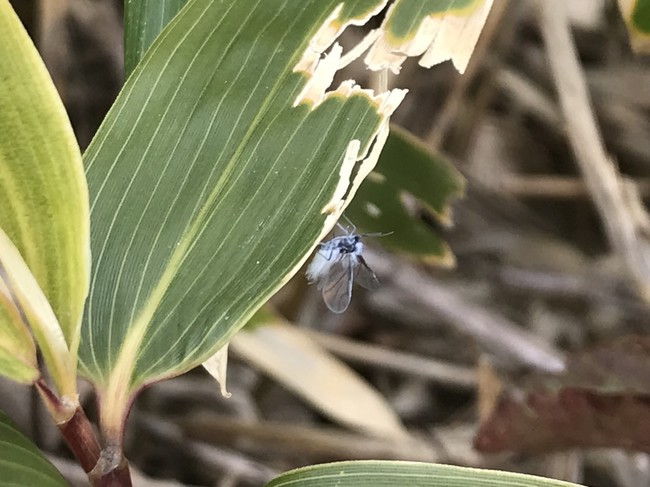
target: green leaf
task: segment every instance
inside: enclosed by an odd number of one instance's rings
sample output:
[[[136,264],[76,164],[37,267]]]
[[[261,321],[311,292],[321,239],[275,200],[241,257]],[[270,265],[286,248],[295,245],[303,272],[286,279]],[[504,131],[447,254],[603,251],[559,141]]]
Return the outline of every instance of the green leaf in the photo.
[[[75,359],[81,316],[89,278],[89,226],[87,189],[79,150],[62,103],[39,55],[7,0],[0,1],[0,117],[0,226],[20,253],[29,268],[27,272],[19,271],[22,277],[31,271],[56,317],[43,323],[30,323],[61,393],[75,394]],[[66,360],[73,363],[53,365],[50,360]],[[67,368],[64,378],[57,374]],[[60,333],[66,340],[59,344]],[[9,280],[23,278],[9,275]],[[67,348],[71,349],[69,358]]]
[[[43,487],[60,487],[69,485],[55,468],[29,439],[22,434],[4,412],[0,411],[0,476],[3,486],[12,487],[38,486]]]
[[[634,25],[639,31],[644,33],[646,36],[650,35],[650,1],[646,0],[636,0],[631,16],[631,20]]]
[[[184,5],[188,0],[126,0],[124,6],[124,39],[125,73],[127,78],[129,76],[148,48],[162,30]]]
[[[0,141],[0,225],[19,250],[49,301],[69,342],[77,331],[88,286],[89,234],[88,199],[80,152],[64,108],[48,73],[35,48],[7,0],[0,0],[0,131],[3,135]]]
[[[21,355],[36,367],[35,357],[32,357],[31,347],[24,336],[24,332],[18,331],[17,326],[26,327],[24,320],[30,325],[31,331],[40,347],[46,364],[58,388],[60,394],[67,395],[70,401],[76,401],[76,384],[75,357],[69,353],[64,336],[50,305],[19,252],[0,227],[0,290],[8,302],[5,315],[8,320],[19,320],[23,323],[2,322],[8,332],[10,327],[14,327],[14,331],[24,350],[14,350],[19,356]]]
[[[346,212],[351,221],[365,232],[394,232],[381,238],[380,243],[387,247],[406,252],[424,260],[445,265],[454,264],[453,256],[447,245],[425,224],[405,207],[405,197],[411,196],[443,226],[451,225],[450,202],[464,193],[464,179],[457,170],[441,156],[434,154],[411,134],[393,125],[385,147],[374,170],[363,183]]]
[[[638,53],[646,53],[650,52],[650,0],[619,0],[618,3],[627,26],[632,46]]]
[[[422,22],[424,18],[431,16],[458,15],[466,14],[476,8],[480,0],[422,0],[414,2],[410,1],[398,0],[395,6],[391,12],[387,17],[384,26],[391,43],[395,43],[413,40],[416,36]]]
[[[403,61],[410,56],[423,56],[418,63],[426,68],[450,59],[462,74],[465,70],[494,0],[396,0],[389,10],[381,27],[378,39],[368,53],[366,61],[370,68],[376,70],[389,68],[397,74]]]
[[[495,487],[577,487],[577,484],[528,475],[498,471],[446,465],[393,461],[358,461],[356,462],[342,462],[304,467],[283,474],[266,484],[266,487],[280,487],[284,486],[301,487],[314,487],[347,486],[362,487],[397,486],[422,487]]]
[[[338,0],[304,2],[189,2],[161,34],[132,74],[84,157],[91,196],[93,273],[81,350],[82,370],[112,399],[109,410],[104,408],[104,423],[117,427],[130,396],[141,385],[186,371],[214,354],[290,276],[298,270],[318,242],[327,234],[358,186],[375,163],[386,136],[386,119],[405,93],[398,90],[376,98],[349,83],[323,98],[320,94],[338,64],[336,54],[324,60],[314,75],[314,39],[327,47],[335,38],[331,27],[358,21],[334,13]],[[369,9],[358,3],[353,12],[365,18]]]
[[[188,0],[126,0],[125,5],[124,40],[126,77],[128,77],[151,44],[171,19],[178,13]],[[374,0],[358,0],[344,2],[337,18],[333,20],[331,27],[337,29],[344,25],[339,19],[355,19],[355,24],[364,24],[366,19],[377,13],[382,9],[385,2]]]
[[[35,345],[8,286],[0,273],[0,374],[17,382],[31,385],[39,376]]]
[[[394,124],[377,166],[370,178],[365,180],[346,212],[358,227],[369,232],[393,231],[391,235],[381,239],[386,247],[409,253],[424,260],[444,265],[451,265],[455,261],[448,246],[428,227],[408,213],[400,196],[406,192],[418,199],[444,227],[451,224],[449,206],[452,199],[464,193],[464,180],[460,173],[439,154],[434,154],[415,137]],[[125,55],[127,59],[132,56],[133,67],[139,59],[135,54],[142,55],[165,24],[161,19],[171,19],[181,8],[187,0],[129,0],[125,5]],[[470,5],[472,0],[454,3],[453,8],[459,10]],[[437,5],[428,7],[431,13],[443,8]],[[416,15],[420,10],[414,9],[404,14]],[[347,3],[345,8],[359,7],[351,3]],[[405,160],[409,170],[404,170]]]

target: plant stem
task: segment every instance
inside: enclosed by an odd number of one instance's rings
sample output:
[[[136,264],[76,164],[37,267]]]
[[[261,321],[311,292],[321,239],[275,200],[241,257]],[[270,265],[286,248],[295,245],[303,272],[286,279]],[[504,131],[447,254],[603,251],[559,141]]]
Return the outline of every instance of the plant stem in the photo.
[[[34,384],[47,409],[60,431],[66,443],[86,473],[93,487],[131,487],[132,485],[128,463],[123,455],[121,447],[109,446],[101,449],[93,428],[83,410],[76,399],[60,398],[41,379]]]
[[[96,465],[100,455],[100,450],[98,442],[91,425],[86,416],[81,406],[77,406],[74,414],[67,423],[58,424],[59,429],[69,447],[86,473],[89,473]]]
[[[100,448],[93,428],[83,410],[76,400],[71,401],[61,400],[41,378],[35,385],[49,413],[54,420],[66,443],[86,473],[90,472],[98,462],[100,455]]]
[[[100,457],[95,467],[88,475],[93,487],[132,487],[132,485],[128,463],[122,452],[121,448],[115,447],[104,447],[101,452]]]

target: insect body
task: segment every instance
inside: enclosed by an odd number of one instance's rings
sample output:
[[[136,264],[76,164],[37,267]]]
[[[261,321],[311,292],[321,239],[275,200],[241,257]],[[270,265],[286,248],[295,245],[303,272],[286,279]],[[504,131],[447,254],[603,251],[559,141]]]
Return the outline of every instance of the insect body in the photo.
[[[374,289],[379,285],[379,281],[362,256],[363,248],[362,237],[367,235],[354,234],[354,228],[349,232],[339,224],[339,226],[347,235],[332,238],[326,242],[319,244],[319,250],[308,267],[306,275],[310,283],[316,283],[321,290],[325,303],[330,310],[336,313],[343,313],[349,305],[352,293],[352,286],[355,278],[359,284],[367,289]]]

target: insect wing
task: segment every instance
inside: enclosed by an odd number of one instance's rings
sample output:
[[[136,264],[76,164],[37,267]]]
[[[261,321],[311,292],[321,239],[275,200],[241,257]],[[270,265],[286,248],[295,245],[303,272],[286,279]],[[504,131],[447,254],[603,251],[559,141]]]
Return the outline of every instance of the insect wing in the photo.
[[[351,300],[353,279],[354,278],[356,263],[350,254],[342,254],[331,266],[327,275],[322,283],[322,295],[326,305],[333,313],[343,313],[347,308]]]
[[[359,264],[356,270],[356,274],[355,278],[357,283],[366,289],[370,290],[374,290],[378,288],[380,284],[378,279],[372,270],[367,264],[363,256],[359,255],[357,257]]]

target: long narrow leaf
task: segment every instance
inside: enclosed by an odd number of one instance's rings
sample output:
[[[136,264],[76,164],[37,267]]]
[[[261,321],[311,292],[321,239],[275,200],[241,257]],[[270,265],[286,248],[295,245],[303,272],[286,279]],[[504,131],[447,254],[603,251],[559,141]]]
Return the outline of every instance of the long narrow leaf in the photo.
[[[285,322],[277,315],[263,325],[250,330],[242,330],[232,338],[230,345],[231,350],[303,398],[313,406],[334,420],[371,435],[393,440],[408,437],[407,431],[387,402],[378,392],[351,369],[323,349],[300,329]]]
[[[361,186],[357,195],[347,210],[347,214],[360,229],[370,232],[392,231],[390,235],[381,240],[382,245],[409,253],[427,261],[450,266],[455,260],[447,245],[430,229],[409,214],[401,199],[404,191],[419,199],[444,226],[450,225],[449,203],[464,192],[464,181],[461,175],[439,155],[433,154],[413,136],[395,126],[391,126],[391,131],[374,173]],[[188,0],[128,0],[125,4],[125,56],[127,60],[127,76],[156,36]],[[422,14],[422,5],[410,10],[402,6],[403,13],[393,20],[398,24],[394,27],[402,36],[408,36],[409,25],[411,29]],[[468,0],[465,6],[459,2],[449,7],[448,13],[460,11],[469,6],[472,0]],[[433,12],[440,9],[440,5],[433,5]],[[408,164],[408,171],[404,170],[404,164]]]
[[[490,487],[494,486],[507,487],[577,487],[577,484],[523,474],[446,465],[392,461],[360,461],[356,462],[342,462],[312,466],[294,470],[283,474],[265,485],[268,487],[327,487],[337,485],[353,487],[406,486],[413,487]]]
[[[385,2],[353,2],[335,11],[339,1],[305,2],[189,2],[161,34],[134,71],[85,156],[91,199],[93,274],[81,352],[83,370],[112,400],[114,417],[103,419],[115,425],[133,390],[148,382],[182,372],[210,357],[299,267],[319,240],[329,231],[363,178],[374,165],[387,133],[386,119],[405,94],[399,90],[376,97],[349,83],[323,98],[322,93],[338,65],[338,50],[314,69],[318,46],[325,48],[333,42],[337,31],[349,22],[362,23]]]
[[[88,197],[80,153],[62,103],[39,55],[7,0],[0,0],[0,135],[0,227],[6,234],[0,246],[1,257],[9,280],[19,287],[35,288],[38,295],[33,303],[24,303],[27,309],[50,309],[45,320],[31,325],[60,393],[75,395],[75,358],[82,312],[89,281],[89,232]],[[13,246],[20,252],[16,259],[24,260],[29,269],[13,265]],[[33,296],[25,295],[23,299],[30,301]],[[31,284],[32,274],[36,281],[35,287]],[[39,301],[44,293],[45,304]],[[45,316],[37,313],[34,318]]]
[[[5,319],[26,320],[36,341],[40,346],[44,359],[61,395],[67,395],[69,400],[76,401],[76,376],[74,356],[70,354],[62,331],[49,303],[19,252],[4,232],[0,228],[0,290],[7,301]],[[23,347],[23,351],[14,350],[24,356],[36,367],[36,360],[24,335],[15,329],[16,338],[20,337],[20,343]],[[0,323],[4,327],[12,326],[8,321]],[[15,322],[14,327],[20,326]]]
[[[31,336],[9,291],[4,282],[0,278],[0,374],[17,382],[31,384],[39,377],[35,346]]]
[[[88,285],[89,267],[88,243],[89,234],[88,199],[80,153],[62,103],[40,57],[7,0],[0,0],[0,123],[0,225],[19,250],[52,306],[69,342],[78,328]]]

